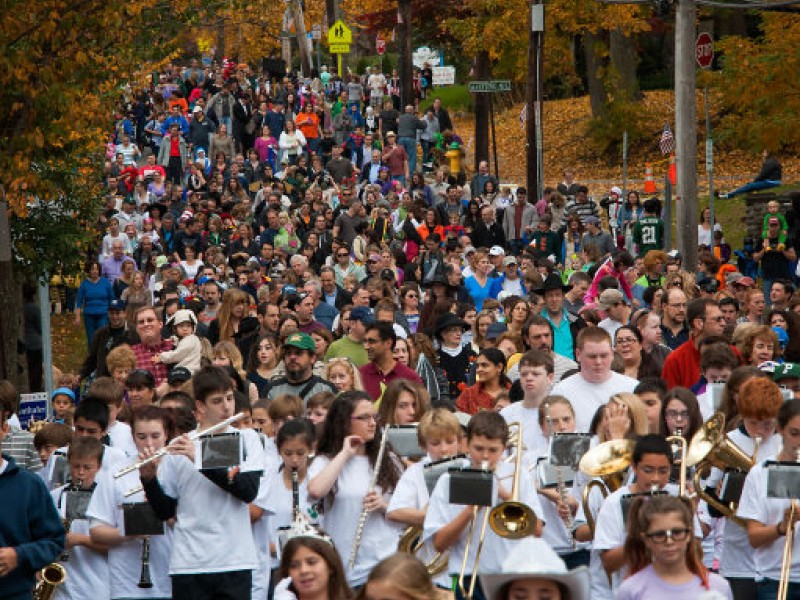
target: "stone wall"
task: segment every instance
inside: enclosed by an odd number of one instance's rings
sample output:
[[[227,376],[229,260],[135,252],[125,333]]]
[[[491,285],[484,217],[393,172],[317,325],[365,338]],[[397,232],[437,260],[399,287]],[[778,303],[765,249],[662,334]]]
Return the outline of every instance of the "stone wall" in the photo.
[[[747,235],[751,236],[756,240],[760,239],[763,228],[763,220],[766,213],[767,205],[769,201],[777,199],[782,204],[782,211],[785,215],[791,206],[791,202],[788,194],[783,193],[779,194],[768,192],[747,195],[745,202],[745,224]]]

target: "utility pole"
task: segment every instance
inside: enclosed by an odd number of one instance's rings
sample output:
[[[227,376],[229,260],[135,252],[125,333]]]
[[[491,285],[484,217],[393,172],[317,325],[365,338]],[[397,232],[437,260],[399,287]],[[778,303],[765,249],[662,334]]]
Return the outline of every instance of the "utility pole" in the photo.
[[[310,76],[313,65],[311,42],[308,38],[305,25],[303,9],[300,0],[291,0],[289,6],[293,15],[295,25],[296,37],[298,44],[302,71],[305,76]]]
[[[529,201],[535,202],[542,197],[543,189],[542,138],[542,85],[543,59],[544,24],[544,7],[543,0],[531,0],[530,9],[530,24],[528,58],[528,75],[526,89],[526,148],[527,170],[526,183]]]
[[[695,44],[696,36],[696,0],[677,0],[675,38],[676,165],[677,172],[676,216],[677,246],[682,255],[684,267],[693,270],[697,263],[697,235],[698,213],[697,188],[697,149]]]
[[[399,49],[399,67],[401,95],[401,105],[400,109],[402,113],[406,105],[414,105],[413,76],[411,20],[412,21],[411,0],[398,0],[398,16],[397,37]]]

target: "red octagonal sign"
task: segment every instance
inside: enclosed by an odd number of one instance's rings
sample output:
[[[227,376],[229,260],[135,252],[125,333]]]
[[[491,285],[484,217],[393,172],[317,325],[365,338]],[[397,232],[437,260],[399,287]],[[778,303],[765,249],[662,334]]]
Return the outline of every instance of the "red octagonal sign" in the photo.
[[[713,39],[710,33],[706,32],[703,32],[698,35],[696,42],[696,59],[699,66],[704,69],[710,68],[712,64],[714,56]]]

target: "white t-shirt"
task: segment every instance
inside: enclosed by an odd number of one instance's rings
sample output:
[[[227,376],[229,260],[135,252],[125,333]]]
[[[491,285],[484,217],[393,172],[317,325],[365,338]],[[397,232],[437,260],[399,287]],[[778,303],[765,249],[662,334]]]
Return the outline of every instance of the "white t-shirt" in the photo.
[[[596,525],[593,548],[601,554],[605,550],[610,550],[624,545],[626,537],[626,526],[621,503],[622,497],[632,493],[631,488],[626,484],[608,496],[603,503],[596,518]],[[612,590],[617,590],[627,569],[624,568],[613,573],[611,577]],[[663,489],[673,496],[678,496],[678,486],[674,484],[667,484]],[[702,539],[702,531],[695,515],[694,524],[694,536]]]
[[[755,550],[750,543],[746,530],[730,519],[725,519],[722,536],[724,542],[720,563],[720,574],[725,577],[740,578],[753,578],[757,571],[755,559]],[[758,457],[759,462],[773,458],[780,451],[782,443],[781,436],[774,434],[759,446]],[[728,438],[740,448],[746,454],[751,456],[754,449],[754,440],[738,429],[728,432]],[[724,475],[719,469],[713,468],[706,482],[706,486],[716,488]],[[704,508],[703,512],[707,513],[707,507],[705,501],[701,503]]]
[[[544,435],[538,421],[539,413],[539,408],[527,408],[522,400],[512,404],[501,410],[500,414],[504,418],[507,423],[518,422],[522,423],[523,431],[523,440],[526,452],[535,454],[535,456],[542,456],[547,454],[549,446],[548,438]]]
[[[609,581],[602,563],[601,552],[595,548],[590,542],[590,558],[589,565],[591,592],[591,596],[592,600],[612,600],[613,597]],[[598,488],[593,487],[589,494],[588,507],[596,523],[597,516],[604,501],[604,497]],[[575,521],[576,527],[587,523],[584,508],[582,501],[575,517]]]
[[[762,463],[753,467],[749,472],[746,478],[737,513],[739,517],[754,520],[766,525],[776,525],[782,521],[786,509],[790,507],[789,499],[767,498],[767,470]],[[770,543],[755,549],[754,556],[757,570],[756,577],[757,581],[763,578],[776,580],[780,578],[785,538],[781,537]],[[800,543],[795,535],[789,581],[796,584],[800,582]]]
[[[132,462],[122,450],[111,446],[103,445],[104,450],[100,470],[96,477],[98,481],[105,475],[114,473]],[[68,453],[68,446],[65,446],[55,451],[49,458],[43,469],[39,473],[47,485],[52,488],[53,471],[56,465],[58,455],[67,457]]]
[[[638,383],[636,379],[614,372],[604,383],[591,383],[585,380],[581,372],[562,380],[552,391],[552,395],[562,395],[569,399],[573,407],[576,423],[576,431],[582,433],[588,433],[594,415],[599,407],[606,404],[613,395],[623,392],[633,392]]]
[[[323,524],[326,531],[331,537],[345,567],[348,583],[353,587],[363,585],[372,569],[376,564],[396,551],[398,539],[402,529],[399,525],[388,521],[383,513],[376,511],[369,513],[366,520],[354,567],[349,569],[349,561],[362,508],[363,500],[367,493],[373,470],[369,463],[368,457],[358,455],[351,458],[345,465],[339,475],[334,488],[335,498],[332,504],[327,496],[324,500]],[[329,463],[330,459],[324,456],[317,456],[310,465],[308,479],[312,479],[322,471]],[[383,498],[388,504],[392,494],[383,493]],[[382,492],[378,486],[377,491]]]
[[[273,566],[271,558],[270,544],[277,539],[271,536],[270,529],[273,515],[271,509],[258,503],[265,491],[264,482],[264,476],[262,476],[257,497],[252,504],[265,510],[260,518],[251,524],[253,538],[257,553],[258,565],[252,572],[251,589],[251,598],[264,598],[267,593],[270,584],[271,570]]]
[[[110,446],[123,452],[126,456],[134,461],[138,458],[138,452],[133,440],[131,427],[126,423],[117,421],[108,428],[108,435],[111,443]]]
[[[172,545],[172,528],[165,523],[165,535],[150,536],[149,555],[149,566],[153,588],[142,588],[138,587],[141,570],[142,547],[143,541],[139,539],[129,540],[108,550],[108,565],[110,576],[110,599],[125,598],[170,598],[172,594],[172,587],[168,569]],[[125,535],[122,503],[135,503],[147,501],[142,491],[126,498],[124,493],[140,484],[138,470],[115,480],[112,476],[107,474],[97,480],[98,484],[88,507],[87,514],[90,518],[90,529],[103,525],[120,529],[120,535]]]
[[[174,541],[170,564],[170,574],[214,573],[257,569],[258,563],[251,527],[248,505],[216,485],[198,470],[201,460],[201,443],[198,439],[195,443],[195,465],[182,455],[168,455],[164,457],[159,472],[159,481],[165,493],[178,501]],[[229,427],[226,433],[237,433],[243,437],[245,459],[240,466],[240,472],[262,472],[264,468],[264,451],[257,435],[252,429],[239,430]]]
[[[430,457],[426,456],[423,460],[410,466],[402,475],[393,494],[386,513],[405,508],[419,510],[427,508],[430,498],[425,479],[425,472],[424,467],[431,462]],[[426,563],[430,562],[437,554],[431,540],[426,540],[416,554],[417,558]],[[451,581],[447,573],[441,573],[433,579],[435,585],[446,588],[450,587]]]
[[[673,600],[678,598],[689,600],[733,600],[733,596],[728,583],[724,578],[713,573],[708,574],[709,590],[704,587],[699,577],[695,576],[692,580],[684,584],[676,585],[665,582],[658,576],[651,565],[624,581],[617,592],[617,600],[639,600],[643,598],[650,600]]]
[[[598,322],[598,327],[607,331],[613,340],[618,329],[622,327],[624,324],[608,317]]]
[[[54,600],[81,600],[85,598],[108,598],[110,593],[109,586],[109,572],[108,563],[105,555],[83,546],[75,546],[69,549],[69,561],[57,561],[69,572],[65,582],[56,588]],[[66,515],[66,498],[63,494],[66,486],[62,486],[51,491],[52,496],[59,514],[63,520]],[[71,522],[70,531],[77,534],[89,535],[89,522],[85,519],[76,519]]]
[[[462,505],[450,504],[449,499],[450,473],[445,473],[440,478],[431,496],[424,524],[424,540],[432,540],[436,532],[452,521],[466,508]],[[480,565],[481,572],[502,572],[502,563],[517,547],[518,540],[502,538],[487,527]],[[544,515],[536,492],[529,477],[520,477],[520,501],[530,507],[538,518],[544,523]],[[469,524],[458,540],[449,549],[449,574],[458,574],[461,570],[469,529]],[[506,490],[510,491],[515,465],[508,463],[498,463],[494,478],[492,506],[496,506],[500,503],[497,482],[498,476]],[[490,508],[482,507],[478,511],[477,520],[473,532],[467,564],[467,573],[472,573],[478,546],[481,527],[486,512]],[[465,458],[463,466],[469,466],[469,460]]]

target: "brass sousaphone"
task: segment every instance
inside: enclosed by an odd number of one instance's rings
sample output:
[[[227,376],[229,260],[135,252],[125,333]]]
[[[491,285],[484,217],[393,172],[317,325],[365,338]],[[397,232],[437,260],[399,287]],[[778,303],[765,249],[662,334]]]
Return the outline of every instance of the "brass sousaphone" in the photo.
[[[604,498],[618,489],[623,485],[625,472],[632,462],[635,444],[634,440],[622,440],[612,440],[601,444],[585,453],[579,463],[579,470],[587,476],[595,478],[587,483],[583,490],[582,501],[585,517],[593,538],[594,537],[595,523],[589,505],[589,499],[592,488],[598,487]]]

